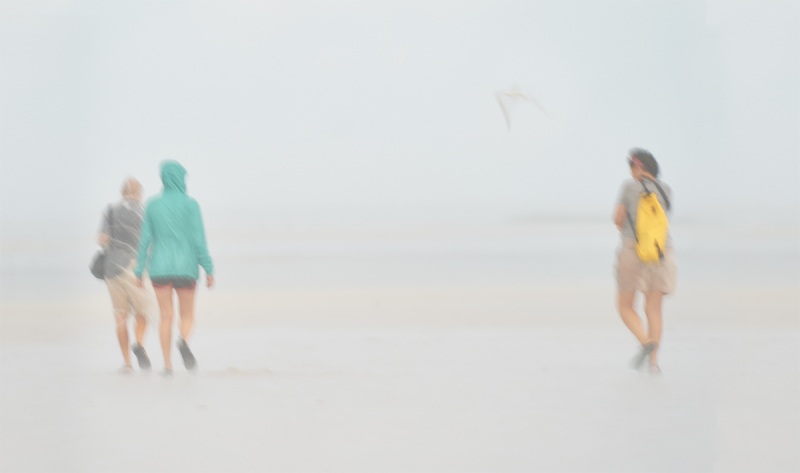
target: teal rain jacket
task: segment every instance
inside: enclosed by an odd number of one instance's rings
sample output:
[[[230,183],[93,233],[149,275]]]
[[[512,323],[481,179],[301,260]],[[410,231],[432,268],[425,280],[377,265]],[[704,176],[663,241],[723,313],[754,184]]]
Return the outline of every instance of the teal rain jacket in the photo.
[[[185,181],[186,169],[176,161],[165,161],[161,167],[163,190],[161,194],[149,200],[146,207],[139,244],[135,274],[140,278],[146,268],[151,278],[180,278],[199,279],[199,265],[205,270],[206,274],[213,275],[213,264],[207,249],[203,224],[199,205],[196,200],[187,195]]]

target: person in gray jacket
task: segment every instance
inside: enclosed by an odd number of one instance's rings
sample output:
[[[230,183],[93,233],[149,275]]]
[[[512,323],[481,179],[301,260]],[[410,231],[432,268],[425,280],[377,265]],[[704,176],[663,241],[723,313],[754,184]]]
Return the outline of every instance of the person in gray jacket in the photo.
[[[142,187],[138,180],[129,177],[123,184],[121,201],[115,204],[109,205],[104,214],[97,242],[105,249],[106,256],[104,272],[115,315],[117,336],[124,360],[123,372],[131,372],[132,368],[130,355],[131,351],[136,355],[139,367],[148,370],[152,365],[142,344],[147,324],[148,294],[145,289],[137,285],[137,280],[133,273],[139,241],[144,211],[142,203]],[[135,342],[129,349],[129,339],[127,323],[131,312],[135,318]]]

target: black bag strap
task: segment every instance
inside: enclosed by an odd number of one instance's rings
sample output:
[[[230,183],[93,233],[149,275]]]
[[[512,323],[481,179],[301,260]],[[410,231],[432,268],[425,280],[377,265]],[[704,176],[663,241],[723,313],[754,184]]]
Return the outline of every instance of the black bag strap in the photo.
[[[636,227],[634,222],[630,214],[627,210],[627,207],[626,209],[626,216],[631,226],[631,228],[634,234],[636,242],[638,243],[638,235],[636,231]]]
[[[113,205],[109,204],[107,209],[106,216],[106,221],[108,229],[109,244],[113,237],[112,233],[113,233],[112,219],[113,209]]]
[[[642,181],[640,181],[643,187],[646,192],[650,192],[644,184],[644,180],[646,179],[654,184],[664,200],[666,206],[666,210],[669,211],[671,206],[670,201],[663,189],[658,182],[654,179],[647,177],[643,177]]]

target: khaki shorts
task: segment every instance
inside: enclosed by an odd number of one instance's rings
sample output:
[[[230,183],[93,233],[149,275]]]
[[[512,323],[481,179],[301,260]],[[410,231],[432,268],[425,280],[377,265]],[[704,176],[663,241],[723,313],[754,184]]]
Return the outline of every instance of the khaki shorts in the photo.
[[[676,282],[676,266],[673,249],[667,247],[663,259],[656,263],[645,263],[640,260],[636,252],[635,241],[625,240],[618,251],[615,269],[618,292],[660,292],[667,295],[674,291]]]
[[[131,311],[135,314],[145,315],[148,308],[148,294],[143,288],[139,288],[136,284],[136,277],[130,269],[127,269],[119,275],[106,280],[115,314],[120,314],[129,315]]]

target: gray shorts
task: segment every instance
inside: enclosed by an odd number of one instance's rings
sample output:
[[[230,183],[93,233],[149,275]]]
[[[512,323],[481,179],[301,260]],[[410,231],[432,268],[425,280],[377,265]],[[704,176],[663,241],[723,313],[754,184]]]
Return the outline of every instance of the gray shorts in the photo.
[[[676,266],[673,248],[667,248],[663,259],[656,263],[645,263],[640,260],[636,252],[634,240],[623,240],[622,246],[618,249],[615,270],[618,292],[660,292],[665,295],[674,292],[676,281]]]

